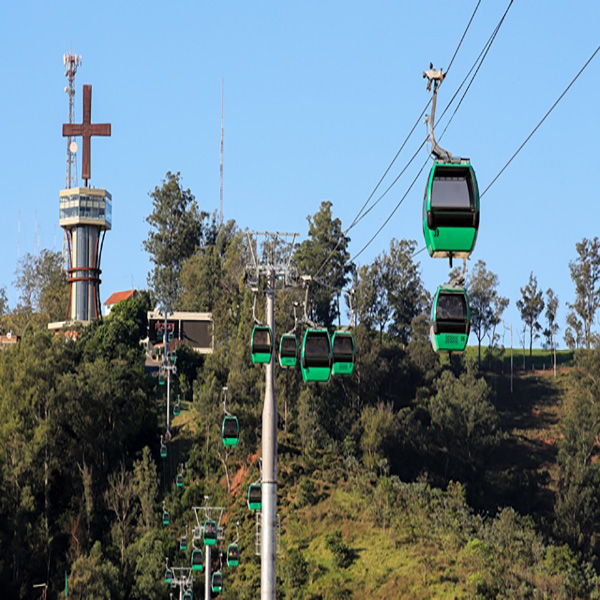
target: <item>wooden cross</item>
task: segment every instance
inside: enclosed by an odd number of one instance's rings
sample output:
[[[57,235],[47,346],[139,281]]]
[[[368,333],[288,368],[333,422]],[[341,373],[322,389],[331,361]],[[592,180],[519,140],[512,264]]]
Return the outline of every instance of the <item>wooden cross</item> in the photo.
[[[85,183],[86,188],[91,175],[91,135],[111,136],[111,124],[91,124],[91,104],[92,86],[88,84],[83,86],[83,123],[79,124],[63,124],[62,136],[83,136],[82,165],[82,177]]]

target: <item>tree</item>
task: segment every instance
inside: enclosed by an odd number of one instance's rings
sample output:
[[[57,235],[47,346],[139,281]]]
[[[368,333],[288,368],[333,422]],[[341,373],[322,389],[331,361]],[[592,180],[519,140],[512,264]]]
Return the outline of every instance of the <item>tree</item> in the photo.
[[[78,600],[85,600],[92,598],[99,600],[114,600],[122,597],[122,587],[119,580],[119,571],[111,562],[103,557],[101,543],[97,540],[88,556],[82,556],[73,563],[69,585],[69,597]]]
[[[148,282],[162,306],[172,308],[180,290],[180,273],[184,261],[192,256],[201,241],[203,224],[208,213],[200,213],[194,197],[189,189],[183,190],[180,173],[174,174],[168,172],[161,188],[157,186],[150,195],[153,200],[153,211],[146,219],[152,228],[142,246],[149,254],[154,267],[148,277]]]
[[[534,335],[534,329],[536,332],[542,328],[538,322],[538,318],[542,311],[545,305],[543,298],[543,294],[542,290],[537,288],[537,280],[531,271],[528,284],[524,288],[520,288],[522,298],[517,301],[517,306],[521,314],[521,318],[529,329],[530,345],[530,358],[532,355],[532,347]]]
[[[20,293],[20,301],[22,308],[41,313],[50,321],[64,320],[67,309],[68,299],[68,285],[66,275],[62,267],[62,253],[43,249],[38,257],[28,253],[20,260],[15,284]]]
[[[425,312],[430,303],[430,299],[421,280],[419,269],[419,263],[415,263],[412,258],[417,247],[417,242],[413,240],[397,240],[393,238],[390,243],[389,254],[383,257],[384,269],[383,277],[387,290],[387,297],[392,310],[390,332],[396,335],[402,344],[408,344],[411,336],[411,323],[416,317]]]
[[[415,240],[401,240],[391,239],[389,252],[384,252],[376,257],[372,266],[362,266],[355,281],[356,290],[355,299],[356,310],[360,320],[369,328],[377,324],[380,334],[380,339],[385,328],[389,326],[390,333],[396,335],[401,343],[407,345],[411,338],[411,324],[415,318],[425,312],[430,301],[420,276],[419,265],[412,260],[417,244]]]
[[[570,311],[566,319],[567,326],[564,337],[566,345],[571,349],[579,348],[584,343],[583,324],[574,311]]]
[[[592,328],[597,311],[600,306],[600,240],[596,237],[591,241],[585,238],[581,242],[576,244],[578,258],[569,262],[571,277],[576,287],[576,298],[574,303],[570,305],[581,320],[583,327],[583,339],[586,347],[590,348],[592,337]]]
[[[556,319],[559,302],[558,296],[556,296],[550,287],[546,292],[546,308],[545,315],[548,325],[543,332],[546,339],[546,348],[554,348],[556,343],[555,339],[556,333],[560,327],[557,324]]]
[[[339,313],[337,302],[337,297],[341,291],[347,284],[354,267],[350,260],[350,255],[348,249],[350,238],[343,233],[340,219],[332,217],[332,203],[328,201],[323,201],[318,212],[313,216],[307,216],[309,225],[308,238],[298,245],[294,257],[301,274],[314,276],[327,285],[314,284],[311,288],[311,301],[310,318],[314,321],[328,326],[332,325]]]
[[[155,523],[156,519],[155,504],[158,493],[159,482],[155,464],[152,458],[150,449],[146,445],[143,449],[141,458],[134,463],[134,487],[140,506],[142,523],[145,530],[148,532]]]
[[[471,327],[478,339],[478,364],[481,365],[481,342],[491,329],[497,326],[501,319],[501,315],[509,303],[508,299],[499,296],[497,289],[499,282],[497,275],[486,269],[486,262],[478,260],[467,280],[467,289],[471,313]]]

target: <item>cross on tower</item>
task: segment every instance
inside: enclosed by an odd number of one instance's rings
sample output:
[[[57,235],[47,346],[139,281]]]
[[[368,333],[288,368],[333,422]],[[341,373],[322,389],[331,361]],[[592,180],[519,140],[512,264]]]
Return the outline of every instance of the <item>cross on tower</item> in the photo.
[[[83,136],[82,165],[82,177],[85,183],[86,188],[91,175],[91,135],[111,136],[111,124],[91,124],[91,104],[92,86],[88,84],[83,86],[83,123],[79,124],[63,124],[62,136]]]

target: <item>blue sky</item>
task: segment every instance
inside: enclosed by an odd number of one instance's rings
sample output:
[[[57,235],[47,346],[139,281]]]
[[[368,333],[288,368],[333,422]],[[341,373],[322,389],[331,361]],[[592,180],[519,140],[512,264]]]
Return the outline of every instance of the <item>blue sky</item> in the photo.
[[[152,211],[149,193],[169,171],[179,171],[204,211],[218,209],[221,81],[225,81],[224,215],[243,228],[307,233],[307,218],[327,199],[345,228],[352,222],[429,99],[421,73],[429,66],[447,67],[477,2],[308,1],[249,2],[5,2],[0,9],[0,78],[4,84],[0,100],[0,176],[4,226],[1,241],[0,286],[6,286],[11,306],[18,300],[13,288],[19,245],[21,256],[40,248],[61,249],[63,233],[58,224],[58,194],[65,184],[66,143],[60,131],[69,114],[62,57],[69,50],[84,57],[76,78],[76,122],[81,121],[82,84],[93,84],[92,121],[112,123],[112,137],[92,139],[92,186],[107,188],[113,195],[113,228],[106,236],[102,261],[102,302],[114,291],[145,287],[150,263],[141,246],[149,230],[144,218]],[[567,264],[576,257],[575,243],[599,234],[600,198],[594,159],[600,134],[595,108],[600,92],[600,59],[598,55],[521,153],[483,198],[480,232],[472,262],[481,259],[500,277],[500,292],[512,301],[504,316],[516,331],[521,325],[515,303],[532,270],[543,290],[551,286],[560,298],[559,318],[564,332],[565,303],[575,298]],[[517,0],[512,6],[491,50],[441,144],[453,153],[471,158],[483,191],[599,45],[600,3],[596,0],[572,2]],[[483,0],[438,98],[438,116],[470,68],[509,3]],[[426,170],[395,215],[358,261],[363,265],[387,248],[392,237],[414,239],[423,247],[420,213]],[[350,231],[352,255],[360,250],[396,206],[428,154],[424,149],[400,180],[370,214]],[[446,281],[448,264],[419,254],[423,278],[429,290]],[[420,125],[390,172],[390,183],[425,138],[425,125]],[[18,237],[18,210],[21,214],[20,245]]]

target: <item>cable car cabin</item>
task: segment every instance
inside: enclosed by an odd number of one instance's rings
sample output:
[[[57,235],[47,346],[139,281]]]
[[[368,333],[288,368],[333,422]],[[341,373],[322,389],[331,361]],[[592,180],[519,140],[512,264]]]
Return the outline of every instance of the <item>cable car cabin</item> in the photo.
[[[260,483],[253,483],[249,485],[248,496],[248,508],[253,511],[258,511],[262,509],[262,491]]]
[[[181,473],[176,476],[176,483],[177,487],[183,487],[184,483],[184,477]]]
[[[170,515],[168,511],[166,510],[164,510],[162,514],[162,522],[163,526],[168,526],[170,521]]]
[[[204,524],[203,529],[203,534],[204,544],[208,546],[212,546],[216,545],[217,533],[217,525],[215,521],[211,520],[207,520]]]
[[[193,594],[192,590],[189,589],[185,591],[182,597],[182,600],[193,600]]]
[[[295,335],[291,334],[285,334],[280,337],[279,354],[279,362],[281,367],[295,367],[297,362],[297,340]]]
[[[165,575],[164,580],[166,584],[170,585],[172,582],[174,575],[172,570],[171,569],[167,569],[165,572]]]
[[[330,337],[327,328],[320,328],[318,329],[307,329],[304,336],[301,355],[301,369],[304,382],[326,382],[330,379],[333,358]]]
[[[443,351],[454,352],[463,352],[466,346],[470,329],[470,310],[467,293],[463,287],[441,287],[437,289],[433,302],[432,311],[431,338],[433,349],[437,352]]]
[[[180,414],[181,407],[179,402],[178,402],[173,405],[173,415],[175,416],[179,416]]]
[[[204,560],[203,551],[200,549],[193,549],[191,556],[191,565],[192,571],[198,571],[202,572],[204,568]]]
[[[211,589],[213,593],[218,594],[222,591],[223,584],[223,580],[222,573],[217,571],[218,572],[213,573],[211,583]]]
[[[187,536],[182,536],[180,539],[180,551],[186,551],[188,545]]]
[[[224,419],[222,425],[222,439],[224,446],[236,446],[238,442],[239,438],[239,423],[237,417],[228,415]]]
[[[270,327],[261,325],[257,325],[253,328],[251,340],[251,352],[252,362],[256,364],[270,363],[273,346],[272,333]]]
[[[233,543],[228,546],[227,553],[227,563],[228,567],[232,567],[234,568],[239,566],[240,553],[239,546]]]
[[[162,458],[166,458],[167,456],[167,447],[165,444],[161,444],[160,449],[160,457]]]
[[[333,334],[332,343],[333,360],[332,373],[335,375],[348,375],[352,374],[354,366],[356,351],[355,341],[352,332],[346,331],[338,331]]]
[[[429,255],[435,258],[468,258],[475,246],[480,216],[480,202],[477,182],[473,168],[467,158],[456,162],[435,162],[431,170],[425,192],[423,207],[423,230]]]

